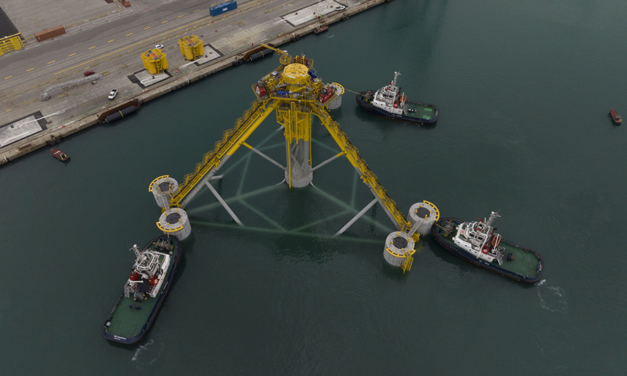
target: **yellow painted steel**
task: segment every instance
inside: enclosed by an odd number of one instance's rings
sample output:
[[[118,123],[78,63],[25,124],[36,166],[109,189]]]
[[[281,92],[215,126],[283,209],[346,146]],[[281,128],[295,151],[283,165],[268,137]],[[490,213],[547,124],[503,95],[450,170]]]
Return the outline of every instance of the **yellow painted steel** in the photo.
[[[413,263],[413,258],[412,256],[408,256],[401,266],[403,273],[408,272],[411,270],[411,267]]]
[[[287,65],[291,63],[292,63],[292,57],[286,52],[288,51],[283,51],[278,49],[262,43],[261,46],[266,47],[264,48],[270,49],[274,51],[279,55],[280,55],[280,63],[283,65]],[[313,65],[313,59],[311,65],[312,67]]]
[[[0,56],[1,56],[8,52],[23,49],[23,43],[21,37],[21,32],[13,35],[0,38]]]
[[[438,221],[440,217],[440,213],[438,208],[432,203],[428,201],[424,200],[423,199],[423,203],[424,203],[433,207],[436,213],[435,219],[436,223]]]
[[[156,222],[157,226],[161,231],[169,233],[175,232],[183,229],[184,228],[183,225],[178,225],[173,228],[167,228],[163,226],[160,222]]]
[[[395,203],[388,195],[355,147],[329,113],[328,105],[342,90],[334,90],[334,95],[323,103],[318,96],[325,84],[318,78],[314,79],[307,73],[313,64],[313,59],[297,56],[293,59],[285,52],[266,45],[263,45],[279,53],[281,65],[251,87],[258,98],[237,122],[235,128],[225,131],[221,141],[217,142],[213,151],[205,154],[202,161],[197,164],[194,172],[185,176],[178,192],[171,200],[170,207],[180,207],[183,200],[210,172],[220,167],[223,157],[233,155],[241,145],[251,147],[244,142],[256,130],[272,111],[276,111],[277,122],[283,126],[288,157],[294,143],[311,141],[311,121],[314,116],[318,117],[348,160],[361,175],[361,179],[370,189],[401,231],[408,231],[412,226],[397,208]],[[291,158],[287,158],[288,183],[291,188]],[[311,163],[311,153],[309,157]]]
[[[387,210],[394,219],[400,230],[405,231],[411,228],[411,224],[407,221],[405,217],[397,208],[395,203],[389,196],[383,187],[379,182],[375,174],[371,171],[366,163],[361,157],[356,147],[353,146],[344,132],[340,128],[338,123],[334,121],[326,108],[316,107],[313,110],[313,114],[317,116],[321,121],[342,151],[346,153],[346,156],[350,163],[360,172],[362,181],[369,186],[378,198],[380,202]]]
[[[141,56],[144,66],[152,75],[156,74],[160,74],[168,68],[168,64],[166,54],[159,49],[151,49],[142,54]]]
[[[341,84],[333,82],[332,85],[333,85],[339,90],[339,94],[337,95],[343,95],[345,93],[345,89],[344,88]]]
[[[271,100],[258,100],[252,103],[251,109],[247,110],[242,118],[238,119],[235,127],[224,132],[222,139],[215,144],[214,149],[203,156],[202,162],[198,163],[194,172],[186,175],[177,193],[171,200],[170,207],[179,207],[186,195],[212,170],[220,165],[222,158],[227,155],[229,156],[233,154],[276,107],[276,103],[271,103]]]
[[[153,192],[152,191],[154,185],[158,180],[165,179],[169,178],[169,175],[163,175],[158,177],[151,182],[149,186],[149,192]]]
[[[283,71],[283,78],[284,82],[290,85],[307,85],[310,78],[308,74],[309,68],[303,64],[295,63],[286,66]]]
[[[204,48],[202,42],[198,37],[194,35],[190,35],[179,39],[178,43],[180,48],[181,54],[188,60],[193,61],[203,56],[204,54]]]

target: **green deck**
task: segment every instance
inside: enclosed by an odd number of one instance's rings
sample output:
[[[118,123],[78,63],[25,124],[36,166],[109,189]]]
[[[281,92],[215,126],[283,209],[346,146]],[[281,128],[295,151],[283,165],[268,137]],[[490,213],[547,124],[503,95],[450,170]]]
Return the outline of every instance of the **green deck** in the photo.
[[[141,332],[142,328],[147,321],[161,293],[154,298],[149,297],[141,302],[136,302],[131,298],[127,298],[123,296],[119,303],[111,315],[111,324],[106,330],[111,334],[127,338],[131,338],[137,335]],[[165,284],[169,279],[173,271],[177,256],[180,251],[175,242],[175,246],[172,252],[169,270],[166,274],[165,280],[160,289],[167,288]],[[128,305],[140,306],[142,310],[131,309]],[[154,245],[150,245],[150,249],[155,250]]]
[[[538,271],[538,265],[540,260],[534,252],[526,252],[521,248],[501,241],[500,246],[506,249],[503,259],[503,264],[498,267],[516,273],[520,275],[532,277],[536,275]],[[440,233],[444,241],[454,245],[452,238],[453,233],[447,237]],[[514,260],[510,261],[507,261],[507,256],[510,252],[514,255]]]
[[[411,109],[415,109],[415,112],[411,112],[405,111],[404,114],[406,116],[423,119],[427,120],[431,120],[435,116],[436,110],[432,107],[422,104],[414,103],[408,101],[405,106],[407,110]]]

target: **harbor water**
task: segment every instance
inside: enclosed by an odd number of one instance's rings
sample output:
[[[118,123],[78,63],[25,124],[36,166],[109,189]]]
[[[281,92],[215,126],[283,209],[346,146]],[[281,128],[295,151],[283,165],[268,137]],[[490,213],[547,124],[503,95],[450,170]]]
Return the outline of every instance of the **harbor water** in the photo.
[[[495,222],[504,239],[540,252],[546,261],[542,281],[532,286],[521,285],[451,256],[426,235],[417,243],[412,270],[407,275],[386,265],[381,254],[386,235],[395,228],[380,207],[376,207],[340,237],[331,237],[373,198],[343,157],[314,172],[313,187],[291,190],[283,183],[283,171],[242,147],[221,171],[225,178],[213,184],[246,226],[239,228],[206,188],[186,208],[193,228],[177,276],[153,327],[139,346],[123,347],[106,342],[99,332],[121,292],[134,258],[128,248],[157,236],[160,211],[147,187],[156,176],[169,175],[181,181],[255,100],[250,85],[280,64],[275,56],[227,70],[143,106],[137,114],[117,123],[94,127],[68,138],[58,147],[72,157],[66,165],[53,158],[45,148],[0,167],[0,224],[4,232],[0,268],[0,375],[72,374],[309,375],[467,374],[622,375],[625,369],[626,259],[621,230],[625,204],[627,129],[613,125],[608,115],[610,108],[627,115],[624,68],[627,3],[616,0],[449,1],[399,0],[380,6],[281,48],[314,58],[317,71],[325,82],[338,82],[351,91],[381,88],[399,70],[399,83],[408,98],[438,105],[441,118],[435,127],[419,127],[370,116],[360,109],[349,91],[334,116],[404,214],[413,203],[427,200],[437,205],[442,215],[472,220],[498,210],[502,217]],[[284,164],[283,137],[273,114],[247,142]],[[313,165],[340,152],[319,122],[314,122]]]

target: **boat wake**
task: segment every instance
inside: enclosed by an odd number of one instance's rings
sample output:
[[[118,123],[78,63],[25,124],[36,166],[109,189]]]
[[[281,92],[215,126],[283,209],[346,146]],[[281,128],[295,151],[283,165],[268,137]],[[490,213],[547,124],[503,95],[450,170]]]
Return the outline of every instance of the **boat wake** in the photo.
[[[141,352],[148,349],[149,346],[154,343],[154,339],[151,339],[148,343],[139,346],[133,356],[132,361],[137,361],[138,357],[140,353]]]
[[[567,313],[567,304],[564,291],[561,287],[553,286],[546,286],[546,279],[543,279],[536,285],[538,296],[540,300],[540,304],[542,308],[546,309],[552,312],[556,312]]]
[[[149,342],[145,343],[144,345],[140,345],[135,352],[132,359],[132,362],[136,369],[141,369],[145,367],[145,366],[149,366],[156,362],[160,357],[163,351],[164,346],[162,345],[160,349],[154,358],[148,360],[140,361],[139,358],[140,353],[147,351],[149,347],[155,343],[154,339],[151,338]]]
[[[333,35],[327,36],[328,39],[330,39],[334,37],[334,33]]]

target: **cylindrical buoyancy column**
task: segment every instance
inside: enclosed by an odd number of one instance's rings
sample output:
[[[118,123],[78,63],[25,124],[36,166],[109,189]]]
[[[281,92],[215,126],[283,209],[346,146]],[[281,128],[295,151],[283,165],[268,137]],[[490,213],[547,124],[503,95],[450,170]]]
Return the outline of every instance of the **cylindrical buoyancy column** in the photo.
[[[331,100],[328,105],[328,109],[331,110],[339,108],[341,105],[342,99],[342,95],[343,95],[345,91],[342,85],[341,85],[337,83],[332,83],[328,85],[334,89],[335,93],[333,98]]]
[[[184,210],[177,208],[171,208],[162,213],[157,224],[158,228],[165,233],[176,237],[181,241],[186,239],[191,233],[191,225],[189,222],[187,214]]]
[[[309,155],[310,141],[299,140],[298,144],[294,145],[293,158],[290,158],[291,151],[289,144],[286,140],[287,158],[289,158],[288,166],[290,166],[290,169],[285,171],[285,182],[293,188],[303,188],[308,186],[313,180],[313,173],[309,163]]]
[[[178,189],[178,184],[175,179],[171,178],[167,175],[159,177],[152,181],[149,187],[149,191],[152,192],[158,206],[162,208],[169,208],[170,198],[175,194]]]
[[[419,220],[423,221],[418,227],[417,232],[422,235],[427,235],[435,221],[439,219],[440,215],[439,211],[436,206],[432,203],[426,200],[421,203],[416,203],[411,206],[409,210],[408,217],[408,221],[413,225]]]
[[[409,257],[415,253],[414,246],[414,240],[405,232],[398,231],[396,232],[390,233],[386,239],[384,251],[383,250],[384,259],[391,265],[397,267],[402,267]]]

